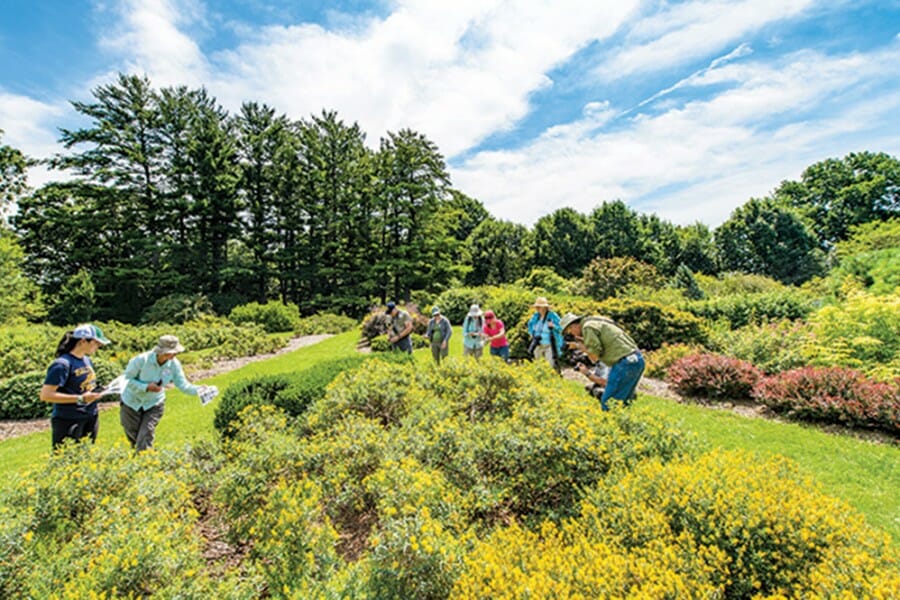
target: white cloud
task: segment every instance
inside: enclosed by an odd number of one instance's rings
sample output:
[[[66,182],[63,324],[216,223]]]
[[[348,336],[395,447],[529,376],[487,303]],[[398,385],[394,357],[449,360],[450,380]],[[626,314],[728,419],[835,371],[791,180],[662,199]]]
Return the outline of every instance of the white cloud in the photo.
[[[46,158],[61,150],[56,141],[60,135],[53,124],[65,113],[67,107],[41,102],[27,97],[6,93],[0,90],[0,128],[4,129],[0,143],[13,147],[33,158]],[[44,167],[35,167],[28,170],[29,185],[37,187],[53,179]]]
[[[733,209],[750,198],[766,195],[784,178],[797,178],[804,167],[819,160],[857,150],[896,151],[900,143],[897,130],[885,130],[880,124],[892,122],[900,107],[900,91],[868,97],[869,86],[882,81],[884,73],[900,61],[900,49],[894,47],[877,54],[830,57],[810,52],[795,53],[779,67],[759,62],[727,65],[710,70],[694,83],[729,82],[731,87],[717,94],[658,114],[629,117],[620,129],[597,128],[596,115],[554,130],[517,151],[479,153],[451,172],[456,186],[482,201],[496,217],[528,223],[564,205],[586,213],[605,200],[622,199],[644,212],[656,212],[659,216],[682,224],[700,220],[713,226],[726,218]],[[863,138],[866,147],[851,147]],[[839,96],[841,104],[830,101]]]
[[[815,4],[815,0],[778,0],[700,1],[672,4],[670,8],[639,20],[630,31],[624,45],[598,67],[595,73],[605,81],[625,78],[639,72],[656,71],[703,58],[767,24],[795,17]]]
[[[159,87],[182,84],[201,84],[208,77],[209,69],[205,58],[198,45],[182,28],[187,28],[202,21],[203,8],[196,0],[124,0],[113,4],[119,21],[101,36],[100,46],[121,56],[123,61],[113,70],[148,75],[155,86]],[[101,78],[110,78],[108,74]]]
[[[373,18],[351,29],[332,31],[310,24],[286,27],[267,27],[235,48],[211,57],[210,75],[205,83],[231,111],[247,100],[263,101],[297,119],[327,109],[336,109],[343,118],[359,122],[374,142],[388,131],[409,127],[426,134],[450,157],[465,150],[492,133],[508,128],[529,112],[528,95],[551,84],[545,73],[593,40],[612,34],[637,5],[638,0],[597,2],[589,0],[533,3],[468,1],[449,3],[417,1],[402,2],[386,19]],[[137,54],[151,58],[152,52],[136,49]]]

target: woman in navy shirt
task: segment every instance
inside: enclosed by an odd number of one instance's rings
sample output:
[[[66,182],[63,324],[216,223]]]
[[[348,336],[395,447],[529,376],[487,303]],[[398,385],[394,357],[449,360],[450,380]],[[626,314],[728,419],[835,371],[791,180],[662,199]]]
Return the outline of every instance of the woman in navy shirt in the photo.
[[[55,359],[49,367],[40,394],[41,400],[53,403],[51,422],[53,449],[57,448],[67,438],[78,440],[87,435],[94,443],[98,432],[98,407],[96,402],[102,394],[94,391],[98,386],[94,369],[89,357],[100,347],[111,343],[97,326],[84,324],[65,334],[58,346]]]

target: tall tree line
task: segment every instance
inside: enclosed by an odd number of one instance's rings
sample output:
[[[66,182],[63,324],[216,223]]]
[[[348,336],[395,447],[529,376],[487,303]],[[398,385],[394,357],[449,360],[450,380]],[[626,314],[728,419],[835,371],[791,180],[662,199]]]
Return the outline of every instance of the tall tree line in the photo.
[[[230,115],[205,91],[180,87],[155,90],[147,78],[121,74],[116,82],[96,88],[92,102],[73,102],[73,107],[90,122],[81,129],[63,131],[61,140],[67,152],[52,158],[51,165],[75,175],[70,181],[48,185],[19,200],[15,226],[28,257],[27,271],[51,295],[79,282],[89,273],[100,317],[134,321],[157,299],[172,294],[205,294],[223,311],[238,303],[278,298],[298,304],[305,313],[326,309],[358,314],[375,298],[408,297],[412,289],[441,289],[459,268],[460,240],[455,237],[455,205],[444,160],[433,143],[411,130],[389,133],[378,151],[369,150],[360,126],[343,122],[334,111],[295,122],[258,103],[246,102],[237,115]]]
[[[255,102],[245,102],[236,115],[228,114],[206,90],[181,87],[154,89],[147,77],[120,74],[115,82],[96,88],[91,102],[73,102],[73,107],[86,121],[84,128],[61,131],[65,151],[49,160],[51,166],[66,171],[72,178],[29,192],[23,172],[30,160],[11,148],[0,147],[0,209],[15,200],[19,208],[13,222],[27,275],[41,287],[57,319],[73,318],[73,307],[94,307],[81,317],[137,321],[156,300],[173,295],[205,295],[221,313],[242,302],[278,299],[297,304],[305,314],[329,309],[359,316],[373,302],[408,298],[413,290],[437,292],[455,284],[503,284],[525,277],[535,268],[548,267],[564,277],[578,277],[595,258],[630,257],[652,265],[663,275],[741,271],[769,276],[787,283],[800,283],[824,271],[833,244],[845,238],[853,225],[897,216],[900,160],[882,153],[857,153],[811,165],[799,181],[783,181],[769,197],[749,200],[714,230],[700,223],[679,227],[651,215],[639,214],[621,201],[602,202],[587,215],[564,206],[542,217],[531,228],[493,218],[480,202],[452,188],[445,161],[434,143],[411,129],[387,133],[373,151],[360,127],[329,111],[296,121]]]

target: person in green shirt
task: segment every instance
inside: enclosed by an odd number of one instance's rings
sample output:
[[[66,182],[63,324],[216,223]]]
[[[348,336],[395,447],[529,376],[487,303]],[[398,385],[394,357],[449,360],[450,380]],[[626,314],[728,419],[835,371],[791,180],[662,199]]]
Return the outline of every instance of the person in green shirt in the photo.
[[[609,368],[608,376],[603,378],[593,373],[586,365],[578,364],[575,368],[595,383],[606,386],[600,399],[603,411],[609,410],[609,399],[622,400],[626,406],[634,399],[637,387],[645,368],[645,361],[637,345],[631,337],[611,320],[605,317],[597,316],[582,317],[569,312],[561,320],[561,329],[566,338],[568,347],[586,353],[593,362],[601,362]]]
[[[413,351],[412,344],[412,340],[410,335],[413,331],[414,323],[410,314],[406,311],[399,308],[395,302],[391,301],[386,304],[386,314],[391,318],[389,328],[388,337],[393,349],[409,353]]]
[[[441,359],[447,357],[449,340],[452,334],[452,329],[449,320],[441,314],[439,307],[434,306],[431,313],[432,317],[429,321],[425,336],[429,339],[433,358],[436,364],[440,365]]]

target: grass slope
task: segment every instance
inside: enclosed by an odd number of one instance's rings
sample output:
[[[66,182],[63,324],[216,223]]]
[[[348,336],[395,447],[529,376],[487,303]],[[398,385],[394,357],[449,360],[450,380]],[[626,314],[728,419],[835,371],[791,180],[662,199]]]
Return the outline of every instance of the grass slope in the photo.
[[[878,444],[823,432],[809,427],[740,416],[727,412],[680,404],[664,399],[642,396],[639,401],[683,429],[694,433],[711,447],[748,450],[764,455],[783,455],[797,462],[802,470],[820,483],[826,493],[841,498],[866,516],[871,524],[890,533],[896,543],[900,543],[900,447]],[[249,364],[237,370],[208,379],[204,383],[217,385],[222,393],[230,385],[246,377],[287,372],[312,365],[323,360],[351,355],[355,352],[356,332],[348,332],[310,346],[266,360]],[[198,438],[216,435],[213,426],[214,405],[203,407],[196,398],[175,391],[167,395],[166,413],[157,431],[157,447],[178,448]],[[42,432],[0,442],[0,481],[5,486],[15,479],[22,468],[37,466],[47,458],[50,448],[50,432]],[[126,442],[118,421],[118,409],[102,412],[98,444],[107,445]],[[450,347],[450,355],[459,356],[463,352],[459,328],[455,328]],[[426,348],[415,351],[416,361],[431,361],[430,349]],[[584,393],[576,383],[569,383],[577,393]]]

